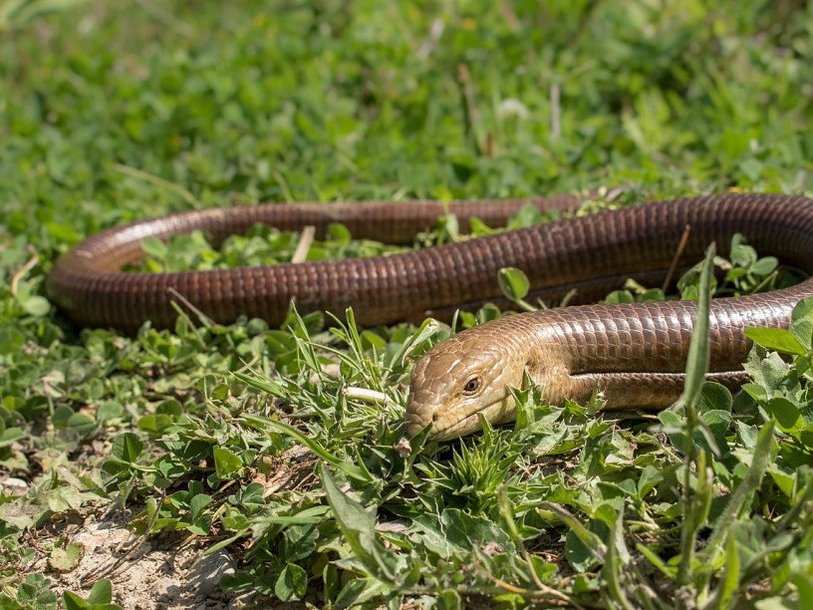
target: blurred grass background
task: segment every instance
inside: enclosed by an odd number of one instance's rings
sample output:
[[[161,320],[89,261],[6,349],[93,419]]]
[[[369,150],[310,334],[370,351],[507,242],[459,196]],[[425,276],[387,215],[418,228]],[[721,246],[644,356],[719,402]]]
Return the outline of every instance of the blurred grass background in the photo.
[[[69,9],[8,23],[0,39],[0,194],[8,233],[26,234],[40,246],[56,246],[125,219],[197,205],[263,201],[433,197],[446,198],[518,196],[610,185],[666,195],[737,188],[796,192],[810,187],[813,140],[810,136],[813,47],[811,3],[786,0],[703,1],[399,2],[346,1],[213,3],[141,0],[134,2],[68,2]],[[60,8],[65,2],[13,2],[9,3]],[[149,173],[153,182],[133,177],[126,167]]]

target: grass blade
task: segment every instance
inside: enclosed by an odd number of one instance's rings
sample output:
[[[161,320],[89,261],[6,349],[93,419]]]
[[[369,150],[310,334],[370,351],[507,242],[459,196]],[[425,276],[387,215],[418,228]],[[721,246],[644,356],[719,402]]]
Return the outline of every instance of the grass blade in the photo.
[[[683,501],[683,512],[684,518],[681,534],[681,558],[679,566],[677,581],[680,586],[686,585],[691,578],[697,532],[702,525],[704,509],[708,504],[701,498],[705,496],[710,497],[710,489],[703,491],[699,489],[697,494],[693,493],[691,486],[692,465],[696,466],[698,474],[698,487],[705,467],[705,460],[697,460],[698,449],[692,439],[699,422],[696,407],[709,362],[708,333],[709,329],[710,283],[716,247],[713,243],[707,250],[701,273],[697,309],[686,367],[686,380],[681,400],[685,409],[686,436],[688,440],[684,462]]]
[[[694,410],[709,366],[709,349],[708,342],[710,298],[711,300],[710,280],[713,269],[713,263],[716,249],[713,243],[707,250],[702,266],[696,316],[694,322],[692,338],[688,353],[686,369],[686,379],[683,393],[681,400],[687,410]]]
[[[704,553],[704,562],[711,565],[716,559],[726,539],[728,533],[743,508],[761,483],[762,477],[766,470],[771,456],[771,447],[773,439],[774,421],[770,420],[759,432],[751,463],[743,479],[732,494],[728,503],[718,519],[713,532]]]

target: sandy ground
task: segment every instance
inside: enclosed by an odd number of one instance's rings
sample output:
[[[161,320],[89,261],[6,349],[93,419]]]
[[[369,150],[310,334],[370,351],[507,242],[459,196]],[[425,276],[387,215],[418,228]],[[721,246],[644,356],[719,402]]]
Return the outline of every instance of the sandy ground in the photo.
[[[33,570],[47,574],[56,584],[59,595],[66,589],[85,596],[96,581],[103,578],[111,579],[114,601],[128,610],[166,610],[186,608],[213,610],[248,607],[240,600],[223,592],[218,584],[221,577],[234,570],[231,559],[225,552],[208,557],[192,545],[183,545],[183,537],[175,536],[157,541],[135,536],[124,527],[124,519],[106,518],[98,521],[90,516],[84,523],[71,526],[61,534],[84,548],[84,555],[75,569],[62,574],[51,570],[44,557],[31,566]],[[37,546],[48,546],[47,536],[36,539]]]

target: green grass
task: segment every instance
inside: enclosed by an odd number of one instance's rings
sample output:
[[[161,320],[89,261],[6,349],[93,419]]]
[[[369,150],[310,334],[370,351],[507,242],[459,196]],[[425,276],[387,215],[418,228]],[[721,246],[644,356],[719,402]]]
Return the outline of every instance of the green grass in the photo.
[[[437,322],[360,330],[351,323],[326,329],[322,316],[292,317],[282,330],[248,319],[225,328],[183,318],[172,332],[144,328],[136,337],[71,326],[45,298],[44,280],[57,256],[86,235],[130,220],[187,208],[272,201],[497,197],[620,187],[626,201],[737,189],[795,193],[813,190],[810,65],[813,60],[813,4],[793,1],[668,1],[385,3],[363,2],[78,2],[0,0],[0,485],[8,473],[26,483],[24,495],[0,488],[0,608],[53,608],[56,572],[34,567],[42,557],[69,571],[81,551],[57,533],[76,517],[128,507],[132,531],[157,540],[179,530],[204,548],[228,550],[239,570],[221,584],[232,593],[334,606],[387,604],[420,598],[441,608],[565,604],[615,607],[798,608],[813,606],[813,418],[809,386],[813,313],[801,305],[790,333],[753,331],[757,346],[746,365],[754,380],[734,399],[718,386],[691,383],[685,404],[655,416],[622,419],[599,411],[600,398],[587,405],[544,405],[533,389],[519,394],[519,424],[448,444],[402,446],[399,429],[409,371],[416,358],[451,331]],[[150,269],[201,267],[267,260],[272,248],[293,249],[297,237],[261,230],[217,254],[195,237],[151,249]],[[741,247],[726,292],[745,292],[761,286],[774,269]],[[313,256],[352,256],[378,252],[382,246],[352,241],[338,228]],[[111,593],[101,580],[87,602],[68,594],[62,602],[69,608],[106,604]],[[617,301],[661,296],[634,288],[610,297]],[[488,308],[460,320],[466,326],[500,314]],[[443,221],[427,242],[448,239],[455,226]],[[704,284],[696,272],[686,288],[696,295]],[[702,368],[702,334],[691,365]]]

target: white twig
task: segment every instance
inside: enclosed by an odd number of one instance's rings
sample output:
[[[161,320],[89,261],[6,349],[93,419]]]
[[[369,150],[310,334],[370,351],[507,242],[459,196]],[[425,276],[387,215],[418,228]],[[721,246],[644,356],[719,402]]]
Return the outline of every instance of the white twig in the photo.
[[[34,254],[13,276],[11,280],[10,289],[12,294],[16,299],[19,281],[40,261],[37,254]]]
[[[391,402],[391,399],[385,393],[365,388],[353,387],[352,386],[344,388],[343,392],[346,398],[360,400],[367,403],[378,404]]]
[[[301,233],[299,241],[291,259],[291,263],[300,263],[305,262],[309,251],[314,239],[315,233],[315,226],[309,225],[304,227]]]
[[[560,95],[560,88],[558,83],[554,82],[550,86],[550,126],[552,138],[557,139],[561,138],[561,118]]]

